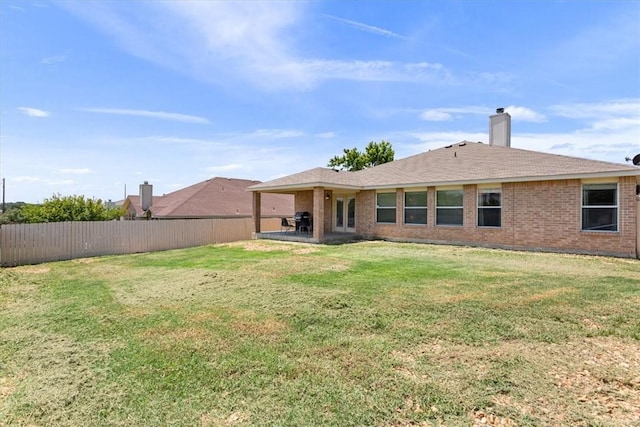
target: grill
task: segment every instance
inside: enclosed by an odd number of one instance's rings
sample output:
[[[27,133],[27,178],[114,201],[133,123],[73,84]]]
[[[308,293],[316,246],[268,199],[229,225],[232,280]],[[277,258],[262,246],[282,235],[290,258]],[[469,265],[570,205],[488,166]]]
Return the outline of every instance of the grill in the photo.
[[[304,230],[304,231],[309,232],[311,231],[311,214],[307,211],[300,211],[296,212],[294,217],[295,221],[296,228],[296,232]]]
[[[310,219],[311,216],[309,212],[305,211],[295,212],[295,222],[300,222],[304,219]]]

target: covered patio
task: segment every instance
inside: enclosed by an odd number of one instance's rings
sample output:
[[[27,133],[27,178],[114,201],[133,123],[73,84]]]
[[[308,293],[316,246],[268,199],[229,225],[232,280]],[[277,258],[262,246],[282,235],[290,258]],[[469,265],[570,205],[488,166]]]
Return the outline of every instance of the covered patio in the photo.
[[[255,238],[260,239],[267,239],[313,243],[339,243],[362,239],[356,229],[356,204],[357,194],[361,188],[353,182],[354,177],[353,173],[323,168],[317,168],[302,173],[249,187],[253,194],[253,214],[254,220],[258,218],[257,212],[261,212],[262,195],[271,193],[290,194],[294,196],[294,209],[297,215],[303,213],[308,216],[312,226],[300,228],[298,223],[294,229],[262,232],[259,221],[255,220]]]

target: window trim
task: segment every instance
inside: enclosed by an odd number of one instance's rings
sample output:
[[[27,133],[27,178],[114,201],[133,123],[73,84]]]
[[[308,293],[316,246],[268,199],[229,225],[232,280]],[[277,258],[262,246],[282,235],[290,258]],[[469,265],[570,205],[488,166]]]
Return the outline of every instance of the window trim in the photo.
[[[397,224],[397,191],[377,191],[376,194],[375,205],[376,203],[376,224]],[[395,222],[382,222],[378,220],[379,215],[378,214],[380,209],[393,210],[395,214]],[[380,206],[378,203],[378,194],[393,194],[395,201],[393,206]]]
[[[436,187],[435,192],[435,225],[445,227],[464,227],[464,187]],[[438,206],[438,193],[442,191],[457,191],[461,192],[462,196],[462,205],[458,206]],[[458,209],[462,211],[462,222],[459,224],[438,224],[438,210],[440,209],[450,209],[448,210]]]
[[[428,223],[428,189],[415,189],[407,190],[403,191],[403,224],[409,226],[426,226]],[[424,193],[425,197],[425,206],[413,206],[407,207],[406,202],[406,195],[409,193]],[[416,209],[414,210],[424,209],[425,213],[425,222],[406,222],[406,217],[407,209]]]
[[[497,229],[502,228],[502,189],[502,185],[498,186],[478,186],[476,193],[477,212],[476,219],[476,227],[481,228]],[[500,209],[500,225],[496,226],[492,226],[482,225],[479,224],[480,218],[480,209]],[[500,193],[500,205],[496,206],[480,206],[480,195],[487,193]]]
[[[581,194],[580,223],[580,228],[581,232],[590,233],[620,233],[620,192],[619,194],[620,187],[618,181],[583,181],[580,188]],[[584,213],[585,209],[598,209],[604,208],[615,209],[616,213],[615,218],[616,219],[615,230],[593,230],[584,228]],[[590,185],[615,185],[615,205],[584,205],[584,195],[585,187]]]

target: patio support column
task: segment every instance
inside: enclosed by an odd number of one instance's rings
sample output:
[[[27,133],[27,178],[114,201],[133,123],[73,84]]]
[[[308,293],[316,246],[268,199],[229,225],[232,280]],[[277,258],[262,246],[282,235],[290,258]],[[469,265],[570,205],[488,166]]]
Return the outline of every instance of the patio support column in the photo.
[[[313,238],[319,242],[323,241],[324,235],[324,218],[325,194],[324,187],[314,187],[313,192]]]
[[[639,260],[640,258],[640,194],[636,195],[637,202],[636,225],[637,230],[636,233],[636,256]]]
[[[255,233],[261,233],[261,193],[257,191],[253,191],[253,212],[252,212],[254,223],[254,227]]]

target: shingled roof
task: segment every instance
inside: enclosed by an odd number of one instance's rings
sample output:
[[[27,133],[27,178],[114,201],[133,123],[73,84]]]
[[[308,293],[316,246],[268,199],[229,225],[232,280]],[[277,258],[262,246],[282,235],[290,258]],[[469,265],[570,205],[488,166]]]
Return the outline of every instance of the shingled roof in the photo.
[[[640,176],[640,168],[627,165],[586,159],[466,141],[394,161],[357,172],[339,172],[325,168],[317,168],[278,179],[254,185],[248,188],[253,191],[273,191],[320,186],[336,188],[369,189],[401,186],[405,187],[420,186],[455,185],[473,183],[530,181],[619,176]]]
[[[217,217],[250,217],[252,213],[252,194],[246,190],[248,186],[256,184],[260,181],[217,177],[184,188],[162,196],[154,196],[150,210],[154,218],[194,218]],[[281,217],[292,216],[294,212],[294,200],[292,196],[281,194],[269,194],[261,198],[262,217],[276,216]],[[144,212],[139,208],[139,196],[129,196],[131,201],[142,216]]]

